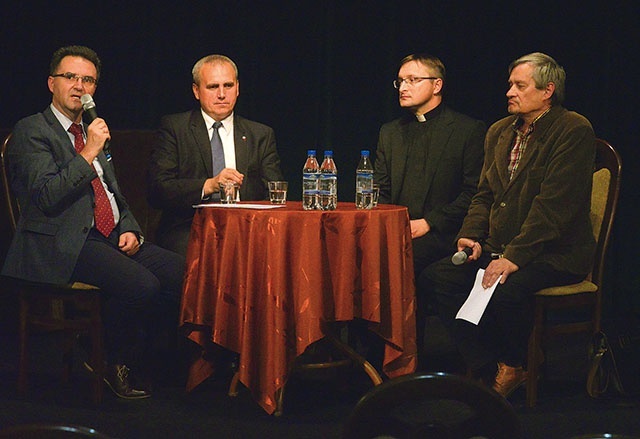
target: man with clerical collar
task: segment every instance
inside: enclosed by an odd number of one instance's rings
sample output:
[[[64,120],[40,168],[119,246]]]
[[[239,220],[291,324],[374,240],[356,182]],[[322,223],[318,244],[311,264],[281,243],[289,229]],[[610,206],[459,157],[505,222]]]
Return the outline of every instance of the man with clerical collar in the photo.
[[[480,121],[454,111],[443,102],[443,91],[446,79],[444,64],[437,57],[426,54],[412,54],[401,60],[397,77],[392,83],[398,91],[399,105],[411,112],[408,115],[383,125],[380,131],[376,155],[374,179],[380,187],[379,203],[389,203],[407,206],[409,211],[414,259],[414,272],[416,276],[429,264],[455,252],[455,237],[461,225],[477,186],[482,166],[485,125]],[[421,353],[425,307],[422,294],[418,293],[418,348]]]

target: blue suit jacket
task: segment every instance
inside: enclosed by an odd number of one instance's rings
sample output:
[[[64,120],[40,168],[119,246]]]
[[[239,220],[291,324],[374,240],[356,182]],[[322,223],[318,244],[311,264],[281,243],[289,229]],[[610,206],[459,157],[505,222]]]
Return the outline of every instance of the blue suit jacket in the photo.
[[[16,231],[2,270],[3,275],[41,282],[64,283],[70,281],[79,253],[93,224],[93,192],[90,181],[97,176],[94,170],[85,159],[76,153],[68,135],[48,106],[43,112],[28,117],[18,122],[14,128],[7,152],[8,168],[12,191],[18,200],[21,210]],[[120,211],[119,232],[131,231],[139,235],[141,229],[132,214],[118,186],[112,165],[101,152],[98,159],[104,171],[104,178],[110,190],[114,193]]]

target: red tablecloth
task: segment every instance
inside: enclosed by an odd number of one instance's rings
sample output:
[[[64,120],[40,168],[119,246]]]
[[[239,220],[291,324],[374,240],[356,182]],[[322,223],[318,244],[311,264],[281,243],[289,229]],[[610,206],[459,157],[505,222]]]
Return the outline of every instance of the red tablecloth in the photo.
[[[371,210],[356,210],[352,203],[340,203],[336,211],[303,211],[300,202],[289,202],[284,207],[266,210],[212,207],[199,208],[194,216],[187,256],[187,266],[181,310],[181,321],[190,338],[204,347],[212,341],[240,354],[239,379],[269,414],[276,409],[275,391],[284,385],[294,360],[312,343],[323,337],[323,323],[361,318],[370,322],[368,326],[386,341],[383,371],[391,377],[415,372],[416,363],[415,292],[412,268],[412,251],[408,213],[405,207],[382,204]],[[188,391],[204,380],[214,371],[212,366],[202,359],[191,367]]]

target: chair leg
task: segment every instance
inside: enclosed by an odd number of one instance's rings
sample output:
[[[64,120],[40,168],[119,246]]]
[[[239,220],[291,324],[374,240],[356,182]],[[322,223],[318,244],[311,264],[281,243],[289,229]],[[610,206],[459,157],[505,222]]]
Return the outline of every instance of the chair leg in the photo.
[[[29,302],[24,293],[20,293],[19,301],[20,303],[19,330],[19,354],[18,377],[18,394],[22,397],[26,396],[28,384],[28,336],[29,338],[28,329],[29,329],[28,324]]]
[[[284,385],[276,390],[276,408],[274,412],[274,416],[278,417],[282,415],[283,411],[284,395],[286,383]]]
[[[526,392],[526,405],[530,408],[536,406],[537,394],[537,378],[538,372],[536,351],[538,350],[538,341],[534,331],[530,337],[528,349],[527,371]]]
[[[64,337],[63,354],[63,382],[68,383],[72,374],[73,356],[74,347],[76,339],[76,331],[65,331]]]
[[[537,401],[538,381],[538,377],[540,369],[542,346],[542,330],[544,318],[544,310],[542,305],[536,303],[535,307],[534,324],[529,340],[527,352],[527,370],[526,393],[526,405],[530,408],[535,406]]]
[[[90,330],[91,344],[91,362],[94,368],[93,386],[93,390],[92,394],[94,403],[99,404],[103,401],[104,385],[105,364],[103,338],[103,331],[101,317],[101,312],[100,299],[98,298],[96,303],[92,304],[91,314],[93,323]]]

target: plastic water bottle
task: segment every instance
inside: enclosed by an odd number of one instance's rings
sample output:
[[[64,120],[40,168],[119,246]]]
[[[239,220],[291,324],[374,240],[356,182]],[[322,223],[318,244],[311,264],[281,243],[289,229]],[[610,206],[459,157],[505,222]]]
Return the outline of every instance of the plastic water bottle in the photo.
[[[370,152],[367,150],[362,150],[360,160],[356,170],[356,183],[355,187],[356,191],[355,197],[356,209],[372,209],[373,205],[373,167],[370,158]]]
[[[313,210],[317,208],[318,204],[318,189],[320,169],[316,156],[316,150],[308,150],[307,153],[308,156],[304,165],[303,170],[302,191],[303,189],[302,200],[302,206],[304,210]]]
[[[333,152],[327,149],[324,153],[324,158],[320,168],[318,205],[320,210],[335,210],[337,207],[337,168],[333,159]]]

